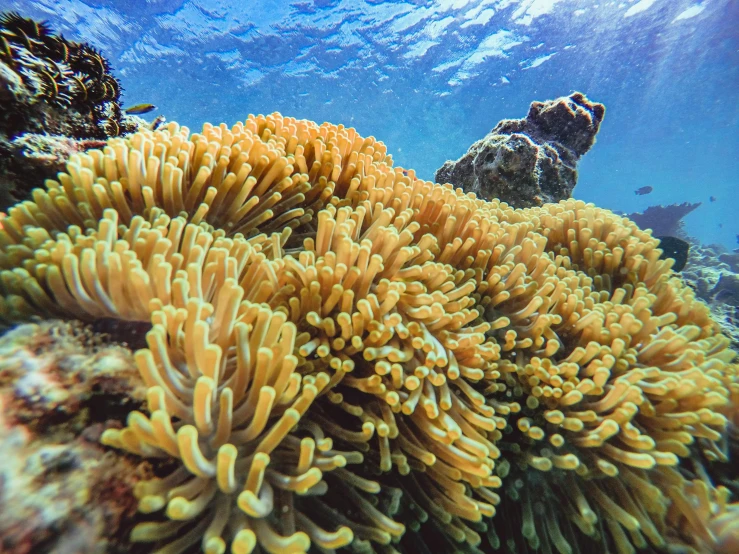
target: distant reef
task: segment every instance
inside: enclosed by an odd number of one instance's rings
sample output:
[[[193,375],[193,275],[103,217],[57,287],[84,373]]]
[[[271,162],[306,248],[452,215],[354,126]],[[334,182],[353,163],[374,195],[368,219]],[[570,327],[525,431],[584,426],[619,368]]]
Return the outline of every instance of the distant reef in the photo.
[[[685,237],[685,233],[683,229],[683,218],[696,209],[701,206],[701,202],[693,203],[685,202],[680,204],[660,205],[656,205],[650,206],[642,212],[638,212],[623,214],[634,222],[640,227],[644,229],[652,229],[653,236],[672,236]]]
[[[582,93],[577,92],[568,96],[545,102],[533,102],[526,117],[522,119],[502,120],[482,139],[474,143],[462,157],[455,161],[448,161],[435,172],[435,182],[450,183],[487,200],[497,198],[516,208],[532,207],[569,198],[577,182],[577,162],[593,145],[605,113],[603,104],[592,102]]]
[[[720,245],[702,245],[695,239],[690,239],[691,247],[687,265],[682,272],[682,276],[686,283],[696,291],[696,295],[708,305],[711,310],[713,317],[721,326],[725,334],[731,338],[733,350],[739,351],[739,252],[729,252]]]
[[[0,161],[0,212],[16,202],[29,198],[31,190],[63,170],[69,155],[93,147],[102,147],[104,140],[137,130],[145,122],[139,118],[127,116],[121,110],[120,101],[121,85],[111,72],[110,65],[103,55],[88,44],[73,42],[53,33],[47,25],[11,12],[0,15]]]

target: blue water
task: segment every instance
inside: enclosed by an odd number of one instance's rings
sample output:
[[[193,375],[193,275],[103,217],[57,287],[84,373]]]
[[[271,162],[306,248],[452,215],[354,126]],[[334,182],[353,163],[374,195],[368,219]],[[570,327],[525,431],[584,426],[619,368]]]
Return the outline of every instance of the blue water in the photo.
[[[549,99],[579,90],[608,107],[597,143],[581,162],[576,197],[628,213],[659,203],[702,202],[701,207],[686,218],[686,231],[702,241],[737,248],[739,191],[739,2],[735,0],[627,0],[621,1],[557,0],[303,0],[126,0],[0,0],[0,8],[47,20],[68,38],[87,41],[103,50],[125,87],[124,103],[153,102],[166,117],[198,130],[204,121],[233,123],[251,113],[279,112],[297,117],[346,124],[386,142],[397,163],[414,169],[427,180],[446,159],[456,159],[503,118],[524,117],[531,101]],[[633,190],[648,185],[655,190],[648,196],[636,196]]]

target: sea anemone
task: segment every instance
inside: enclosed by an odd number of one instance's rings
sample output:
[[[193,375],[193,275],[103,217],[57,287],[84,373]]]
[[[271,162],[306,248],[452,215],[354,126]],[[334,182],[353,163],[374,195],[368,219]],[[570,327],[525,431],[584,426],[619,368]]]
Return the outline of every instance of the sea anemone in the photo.
[[[311,546],[367,552],[413,550],[410,541],[447,540],[455,550],[474,551],[485,542],[571,552],[583,537],[601,540],[623,553],[645,545],[692,544],[674,529],[679,496],[657,490],[665,479],[689,492],[688,482],[673,471],[698,437],[705,449],[718,442],[736,408],[729,401],[737,382],[734,354],[706,309],[659,258],[658,241],[625,218],[573,199],[522,211],[419,178],[393,165],[384,144],[343,127],[271,115],[250,117],[232,127],[207,125],[194,136],[178,125],[110,140],[105,148],[73,156],[66,172],[8,212],[0,236],[0,316],[7,322],[54,316],[92,321],[101,317],[151,323],[146,347],[136,353],[138,368],[149,389],[147,410],[130,414],[126,428],[104,433],[105,444],[163,464],[160,476],[139,486],[140,510],[153,518],[135,527],[133,541],[158,541],[177,552],[200,542],[204,551],[306,552]],[[725,537],[717,514],[715,535]]]

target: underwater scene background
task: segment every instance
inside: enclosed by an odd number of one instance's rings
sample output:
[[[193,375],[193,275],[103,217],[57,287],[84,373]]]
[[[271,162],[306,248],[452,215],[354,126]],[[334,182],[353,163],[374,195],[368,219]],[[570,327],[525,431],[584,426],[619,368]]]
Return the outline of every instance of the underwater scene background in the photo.
[[[524,117],[531,101],[561,97],[578,89],[609,109],[596,146],[582,161],[576,197],[628,213],[640,211],[653,204],[702,203],[685,218],[687,232],[705,244],[717,243],[736,249],[738,229],[734,212],[738,185],[739,129],[739,4],[730,0],[574,1],[570,0],[292,1],[189,0],[3,1],[0,5],[49,22],[68,38],[85,41],[102,50],[124,83],[124,104],[153,103],[169,119],[198,130],[203,122],[235,122],[249,113],[279,112],[299,118],[342,123],[385,142],[398,165],[415,168],[421,178],[430,179],[445,160],[458,158],[501,119]],[[632,193],[645,185],[654,189],[647,197]]]
[[[732,554],[739,551],[739,225],[733,211],[739,197],[739,2],[672,0],[302,0],[0,1],[0,457],[0,553],[198,553],[605,553]]]

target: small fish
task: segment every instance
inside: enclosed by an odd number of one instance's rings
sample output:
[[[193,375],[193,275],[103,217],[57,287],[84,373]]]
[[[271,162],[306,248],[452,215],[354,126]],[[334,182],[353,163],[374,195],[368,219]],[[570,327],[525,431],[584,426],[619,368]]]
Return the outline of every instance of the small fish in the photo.
[[[158,115],[150,125],[150,129],[154,131],[158,129],[166,120],[166,118],[162,115]]]
[[[690,245],[688,242],[679,238],[670,236],[664,236],[662,237],[656,237],[660,242],[659,247],[663,252],[659,259],[672,258],[676,261],[675,262],[672,268],[675,271],[681,271],[685,266],[687,262]]]
[[[649,186],[645,186],[635,190],[635,194],[638,195],[645,195],[650,193],[653,191],[653,187]]]
[[[145,103],[143,104],[139,104],[126,109],[125,108],[125,112],[132,115],[137,115],[146,114],[158,108],[154,105]]]
[[[714,196],[710,196],[709,199],[710,202],[714,202],[716,201],[716,197]]]

